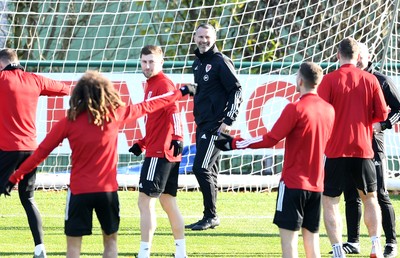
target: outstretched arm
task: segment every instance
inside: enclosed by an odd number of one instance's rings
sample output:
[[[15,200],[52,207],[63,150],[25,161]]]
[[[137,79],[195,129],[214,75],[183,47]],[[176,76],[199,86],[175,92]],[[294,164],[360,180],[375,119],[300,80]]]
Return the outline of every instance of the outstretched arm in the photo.
[[[215,140],[215,146],[221,150],[226,151],[238,149],[243,149],[250,148],[252,149],[269,148],[274,146],[280,141],[273,138],[269,135],[267,134],[260,136],[248,139],[244,139],[239,137],[238,138],[234,138],[227,134],[221,133],[221,137],[217,140]]]
[[[66,85],[65,83],[47,78],[43,76],[34,74],[35,78],[39,81],[39,85],[41,86],[41,91],[40,95],[49,96],[62,96],[69,95],[71,91],[71,87]]]
[[[9,181],[16,184],[23,179],[25,175],[29,173],[41,163],[51,152],[55,148],[62,142],[65,137],[67,118],[64,118],[55,124],[53,127],[30,157],[28,157],[10,177]]]
[[[276,122],[271,130],[267,134],[248,139],[238,138],[234,138],[224,133],[221,134],[221,138],[215,141],[216,147],[224,151],[229,150],[250,148],[254,149],[263,148],[269,148],[275,146],[278,142],[286,137],[296,125],[298,118],[295,107],[293,103],[289,103],[284,109]]]
[[[192,97],[195,93],[198,86],[194,84],[190,84],[183,86],[178,90],[169,92],[165,94],[150,98],[140,103],[128,106],[124,109],[122,114],[119,114],[122,121],[133,120],[143,116],[147,114],[147,113],[151,113],[174,103],[182,97],[188,94]]]

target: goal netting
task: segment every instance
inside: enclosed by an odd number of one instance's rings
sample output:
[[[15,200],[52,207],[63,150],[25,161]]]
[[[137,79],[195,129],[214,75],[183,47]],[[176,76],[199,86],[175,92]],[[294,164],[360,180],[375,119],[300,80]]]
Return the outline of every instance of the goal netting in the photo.
[[[143,100],[143,87],[145,79],[140,70],[139,54],[142,47],[149,44],[160,45],[165,53],[164,70],[177,85],[193,82],[191,67],[194,56],[193,32],[199,23],[212,23],[218,30],[217,47],[233,60],[243,88],[243,103],[232,133],[247,138],[265,133],[274,123],[285,105],[298,97],[295,91],[295,75],[300,63],[307,60],[319,63],[327,72],[337,68],[336,52],[338,42],[349,35],[367,44],[373,53],[373,62],[399,85],[400,43],[399,0],[390,1],[376,0],[345,0],[341,1],[319,0],[220,1],[215,0],[187,1],[158,0],[150,1],[105,1],[101,0],[85,1],[44,0],[34,1],[0,0],[0,44],[17,50],[22,64],[26,69],[73,85],[87,69],[96,69],[107,75],[114,83],[127,103],[135,103]],[[221,158],[219,182],[221,189],[244,189],[261,190],[276,187],[282,167],[283,141],[273,148],[260,150],[243,150],[223,153]],[[143,157],[136,157],[127,152],[133,141],[145,135],[143,118],[125,125],[121,130],[118,149],[119,153],[118,180],[121,187],[136,187]],[[37,183],[40,188],[63,188],[69,183],[70,151],[67,140],[40,165]],[[179,102],[184,124],[185,151],[180,170],[181,175],[179,183],[183,189],[198,188],[197,183],[190,170],[195,151],[194,131],[195,127],[192,114],[193,103],[189,98]],[[37,129],[39,143],[54,123],[65,114],[69,98],[48,98],[42,97],[38,109]],[[389,174],[389,189],[400,189],[399,170],[400,143],[399,126],[385,132]]]

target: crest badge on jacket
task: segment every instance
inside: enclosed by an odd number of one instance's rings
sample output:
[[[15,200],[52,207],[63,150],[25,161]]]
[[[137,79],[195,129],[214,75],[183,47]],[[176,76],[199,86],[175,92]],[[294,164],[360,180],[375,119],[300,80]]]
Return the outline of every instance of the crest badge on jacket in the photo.
[[[212,66],[211,64],[207,64],[205,70],[207,74],[210,70],[211,70]]]

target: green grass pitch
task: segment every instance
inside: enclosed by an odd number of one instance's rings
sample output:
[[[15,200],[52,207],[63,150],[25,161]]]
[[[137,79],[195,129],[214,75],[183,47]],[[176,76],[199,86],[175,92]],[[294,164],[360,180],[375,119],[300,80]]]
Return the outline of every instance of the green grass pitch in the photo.
[[[278,233],[278,229],[272,222],[275,206],[276,192],[268,193],[240,192],[219,192],[217,206],[222,225],[214,229],[201,232],[186,230],[187,251],[190,258],[211,257],[215,258],[242,257],[281,257],[280,240]],[[32,257],[34,246],[23,209],[19,202],[18,193],[13,190],[11,198],[1,196],[0,203],[0,257]],[[63,232],[66,191],[36,191],[35,198],[43,218],[45,241],[48,257],[65,257],[66,247],[66,239]],[[119,191],[121,207],[121,221],[118,239],[119,257],[136,257],[140,241],[139,214],[137,203],[138,191]],[[158,225],[155,235],[152,248],[152,257],[173,257],[174,243],[167,217],[158,202],[157,209]],[[202,212],[202,201],[201,192],[178,192],[178,203],[186,223],[191,223],[200,219]],[[94,221],[93,235],[84,237],[82,247],[82,257],[100,257],[103,249],[100,229],[96,217]],[[362,224],[361,235],[361,254],[350,257],[369,257],[370,243],[366,228]],[[322,257],[329,257],[330,246],[323,223],[321,223],[320,236],[320,241]],[[396,195],[391,195],[396,212],[400,217],[400,197]],[[304,257],[301,234],[299,240],[299,256]],[[397,232],[400,232],[399,226],[397,222]]]

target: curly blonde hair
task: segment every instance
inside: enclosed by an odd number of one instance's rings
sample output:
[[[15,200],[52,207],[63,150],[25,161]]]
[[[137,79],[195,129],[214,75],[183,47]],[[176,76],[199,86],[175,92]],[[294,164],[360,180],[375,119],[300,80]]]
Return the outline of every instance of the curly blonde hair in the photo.
[[[76,117],[84,111],[88,112],[89,123],[92,123],[98,126],[102,126],[105,122],[109,122],[111,118],[110,118],[109,114],[119,107],[125,105],[118,92],[114,87],[111,81],[96,71],[87,71],[80,79],[77,83],[72,93],[70,100],[70,107],[67,112],[67,118],[72,121],[76,120]]]

